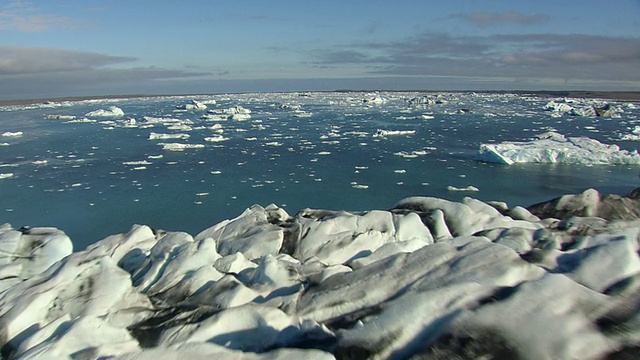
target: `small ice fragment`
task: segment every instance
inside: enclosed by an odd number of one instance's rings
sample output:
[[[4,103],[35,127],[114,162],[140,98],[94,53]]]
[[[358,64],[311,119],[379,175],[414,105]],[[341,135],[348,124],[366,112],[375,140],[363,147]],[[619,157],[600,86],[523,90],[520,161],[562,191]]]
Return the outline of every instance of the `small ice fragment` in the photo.
[[[473,186],[468,186],[463,188],[459,188],[452,186],[447,186],[447,190],[449,191],[456,192],[478,192],[479,190],[477,187]]]

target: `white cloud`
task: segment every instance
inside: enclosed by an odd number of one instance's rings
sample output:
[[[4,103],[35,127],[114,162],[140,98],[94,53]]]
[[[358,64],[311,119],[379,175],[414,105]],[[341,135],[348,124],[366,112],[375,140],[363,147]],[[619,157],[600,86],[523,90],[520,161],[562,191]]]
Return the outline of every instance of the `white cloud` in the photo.
[[[74,21],[67,17],[43,13],[36,7],[25,1],[14,1],[0,8],[0,30],[9,30],[23,32],[41,32],[56,27],[68,28],[77,26]]]

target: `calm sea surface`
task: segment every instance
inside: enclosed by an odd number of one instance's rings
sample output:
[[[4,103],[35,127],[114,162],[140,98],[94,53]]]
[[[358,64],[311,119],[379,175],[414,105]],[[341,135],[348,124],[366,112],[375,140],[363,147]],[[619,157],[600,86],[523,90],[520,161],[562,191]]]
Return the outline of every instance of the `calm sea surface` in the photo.
[[[640,105],[611,102],[623,110],[619,118],[555,117],[543,109],[548,99],[512,95],[400,93],[266,93],[98,100],[0,107],[0,224],[58,227],[70,235],[78,249],[112,234],[126,232],[135,222],[172,231],[186,231],[193,235],[222,220],[235,217],[252,204],[283,206],[291,215],[306,207],[339,210],[388,209],[404,197],[417,195],[459,200],[466,196],[526,206],[568,193],[576,193],[592,186],[605,193],[626,193],[640,184],[636,166],[600,166],[529,164],[509,166],[476,162],[475,156],[481,143],[528,140],[545,131],[554,130],[566,136],[585,136],[635,151],[638,142],[619,140],[639,125]],[[125,116],[105,117],[84,114],[117,106]],[[409,99],[425,96],[438,100],[438,105],[412,104]],[[239,107],[252,111],[247,115],[221,114],[222,110]],[[194,101],[209,102],[206,109],[178,109]],[[450,191],[448,187],[477,187],[477,192]],[[178,143],[193,147],[172,152]]]

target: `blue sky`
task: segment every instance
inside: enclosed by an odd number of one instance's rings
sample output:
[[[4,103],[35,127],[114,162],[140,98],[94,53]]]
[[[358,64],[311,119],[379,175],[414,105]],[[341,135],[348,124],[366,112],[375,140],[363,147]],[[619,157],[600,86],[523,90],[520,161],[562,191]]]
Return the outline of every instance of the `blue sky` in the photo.
[[[260,91],[297,91],[342,89],[525,90],[549,89],[640,90],[640,1],[545,0],[533,1],[469,0],[319,1],[97,0],[38,0],[26,1],[0,0],[0,99],[87,95],[201,93]]]

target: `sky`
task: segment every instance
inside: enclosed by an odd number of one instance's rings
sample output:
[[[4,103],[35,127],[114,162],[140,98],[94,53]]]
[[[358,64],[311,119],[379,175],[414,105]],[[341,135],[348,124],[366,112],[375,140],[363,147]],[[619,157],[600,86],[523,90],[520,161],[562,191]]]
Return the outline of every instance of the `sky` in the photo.
[[[640,91],[640,0],[392,0],[324,0],[180,0],[0,0],[0,100],[50,97],[139,94],[192,94],[265,91],[398,90],[598,90]]]

